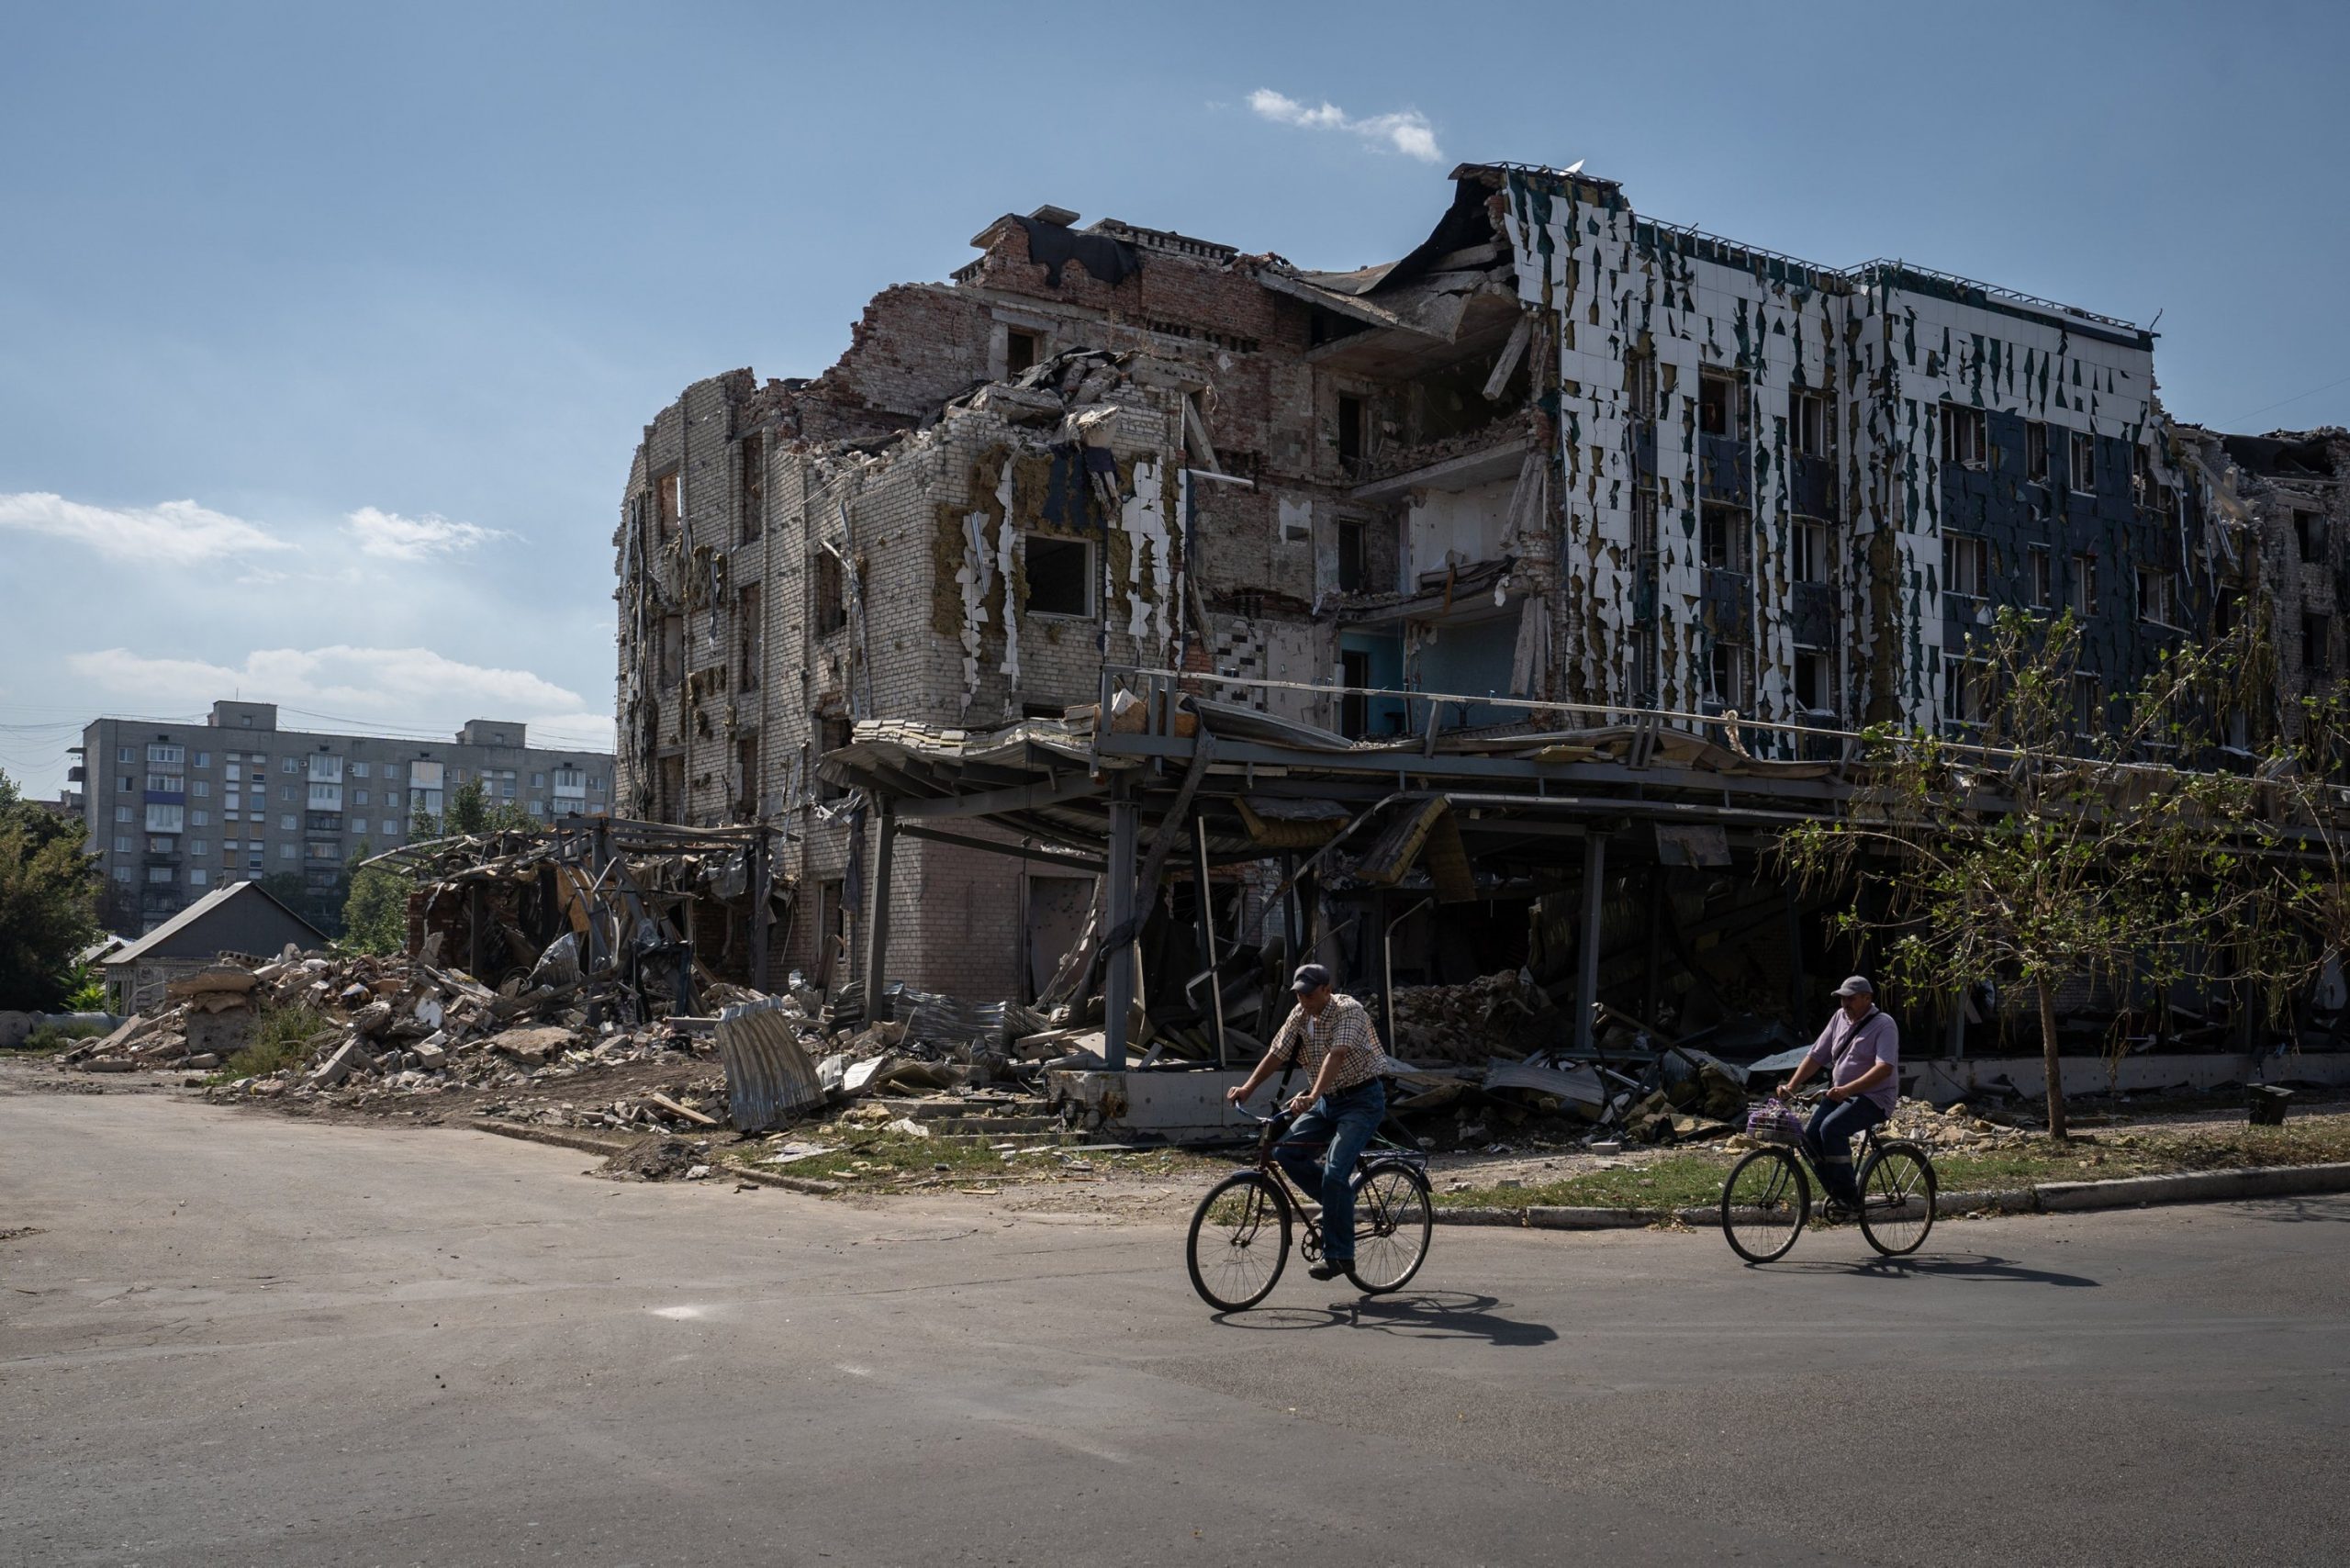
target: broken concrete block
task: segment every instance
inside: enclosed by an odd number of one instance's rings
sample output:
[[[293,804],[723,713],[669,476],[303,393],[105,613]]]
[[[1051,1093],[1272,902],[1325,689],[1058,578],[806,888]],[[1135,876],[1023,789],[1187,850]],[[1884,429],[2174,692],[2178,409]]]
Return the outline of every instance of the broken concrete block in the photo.
[[[495,1049],[515,1060],[532,1066],[541,1065],[559,1055],[572,1045],[572,1035],[568,1029],[557,1026],[542,1026],[504,1031],[489,1042]]]
[[[356,1036],[345,1040],[308,1079],[315,1086],[330,1086],[341,1082],[353,1072],[371,1070],[375,1059]]]
[[[370,1037],[379,1036],[388,1029],[393,1020],[393,1010],[389,1003],[380,1001],[372,1001],[361,1007],[352,1016],[352,1026],[362,1034]]]
[[[191,1056],[182,1065],[190,1070],[203,1070],[216,1068],[220,1064],[221,1058],[217,1053],[207,1052]]]
[[[437,1069],[444,1065],[448,1059],[448,1051],[440,1045],[429,1040],[419,1043],[411,1048],[410,1054],[415,1058],[420,1067],[428,1070]]]

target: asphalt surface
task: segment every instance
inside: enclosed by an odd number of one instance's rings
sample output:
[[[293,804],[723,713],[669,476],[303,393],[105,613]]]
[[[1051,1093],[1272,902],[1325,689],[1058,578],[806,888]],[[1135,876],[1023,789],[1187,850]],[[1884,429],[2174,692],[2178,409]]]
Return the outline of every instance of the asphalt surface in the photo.
[[[1411,1293],[1371,1304],[1292,1270],[1265,1309],[1219,1322],[1190,1294],[1173,1226],[991,1214],[978,1203],[854,1206],[769,1190],[585,1181],[588,1157],[464,1131],[319,1126],[150,1095],[0,1092],[0,1564],[1005,1563],[2338,1563],[2348,1523],[2350,1199],[1943,1224],[1910,1266],[1874,1265],[1856,1232],[1813,1233],[1778,1267],[1741,1268],[1715,1236],[1444,1229]]]

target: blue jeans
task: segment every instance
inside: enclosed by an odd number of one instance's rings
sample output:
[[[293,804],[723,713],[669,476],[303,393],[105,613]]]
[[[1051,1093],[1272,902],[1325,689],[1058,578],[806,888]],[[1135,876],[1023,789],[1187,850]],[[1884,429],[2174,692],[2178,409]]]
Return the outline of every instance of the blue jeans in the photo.
[[[1386,1103],[1383,1083],[1375,1078],[1366,1083],[1327,1094],[1314,1102],[1275,1146],[1275,1159],[1301,1190],[1318,1196],[1322,1209],[1321,1227],[1325,1260],[1335,1264],[1351,1261],[1354,1254],[1354,1195],[1351,1184],[1356,1161],[1384,1118]],[[1315,1159],[1326,1142],[1326,1157]]]
[[[1841,1102],[1823,1102],[1814,1112],[1803,1134],[1805,1146],[1830,1198],[1856,1207],[1860,1200],[1851,1152],[1852,1141],[1865,1130],[1886,1122],[1890,1113],[1866,1096],[1856,1095]]]

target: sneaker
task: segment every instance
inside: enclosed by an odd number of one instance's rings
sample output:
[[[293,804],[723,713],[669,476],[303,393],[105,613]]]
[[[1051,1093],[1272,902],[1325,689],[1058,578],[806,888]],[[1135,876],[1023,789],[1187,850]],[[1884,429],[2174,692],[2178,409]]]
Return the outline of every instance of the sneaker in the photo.
[[[1326,1260],[1311,1266],[1308,1271],[1309,1277],[1317,1281],[1328,1281],[1344,1273],[1350,1265],[1351,1260]]]

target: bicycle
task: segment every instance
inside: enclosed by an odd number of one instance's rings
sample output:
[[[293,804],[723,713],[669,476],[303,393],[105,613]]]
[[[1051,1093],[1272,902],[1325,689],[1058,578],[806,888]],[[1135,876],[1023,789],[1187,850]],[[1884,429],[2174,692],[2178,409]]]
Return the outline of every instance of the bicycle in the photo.
[[[1304,1201],[1273,1157],[1274,1146],[1294,1119],[1287,1111],[1260,1118],[1242,1110],[1261,1126],[1252,1165],[1224,1179],[1203,1198],[1192,1217],[1187,1243],[1187,1261],[1193,1288],[1209,1305],[1225,1313],[1245,1310],[1261,1303],[1280,1279],[1292,1248],[1292,1215],[1304,1225],[1303,1249],[1310,1262],[1322,1257],[1322,1237],[1316,1215],[1305,1213]],[[1352,1182],[1356,1203],[1356,1256],[1345,1271],[1369,1295],[1400,1291],[1415,1276],[1426,1257],[1434,1222],[1424,1154],[1381,1138],[1359,1158]]]
[[[1720,1204],[1721,1226],[1730,1248],[1750,1263],[1769,1263],[1787,1254],[1811,1215],[1810,1180],[1818,1176],[1789,1103],[1773,1098],[1749,1117],[1750,1134],[1770,1140],[1738,1161],[1724,1183]],[[1881,1138],[1874,1126],[1863,1132],[1857,1182],[1863,1201],[1857,1215],[1863,1236],[1874,1249],[1887,1258],[1908,1255],[1921,1246],[1934,1223],[1938,1178],[1925,1148],[1906,1139]],[[1815,1096],[1796,1103],[1817,1103]]]

